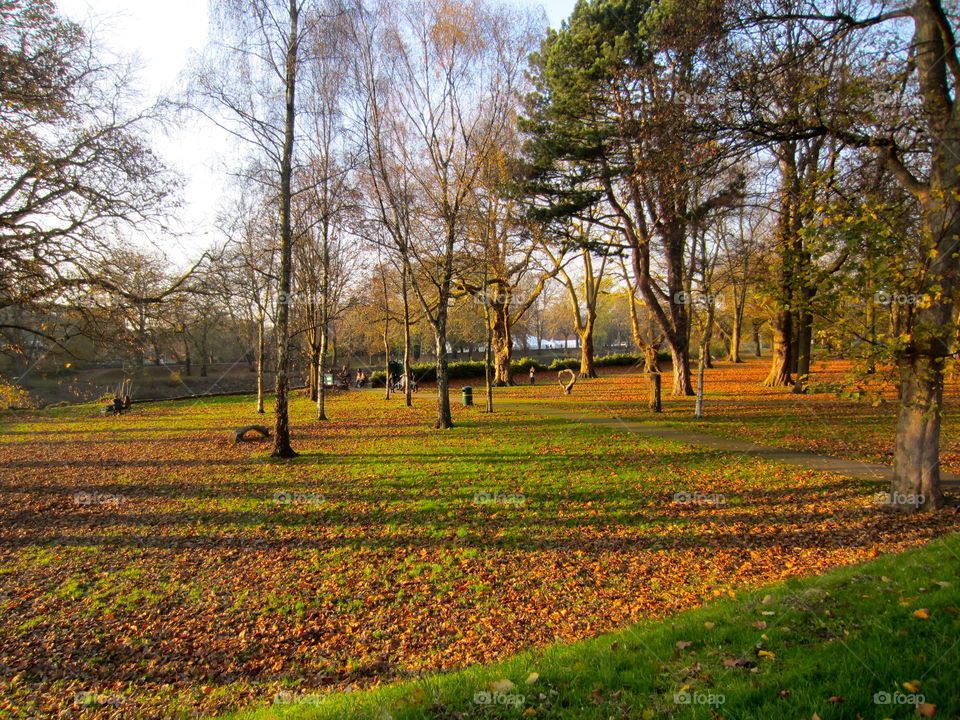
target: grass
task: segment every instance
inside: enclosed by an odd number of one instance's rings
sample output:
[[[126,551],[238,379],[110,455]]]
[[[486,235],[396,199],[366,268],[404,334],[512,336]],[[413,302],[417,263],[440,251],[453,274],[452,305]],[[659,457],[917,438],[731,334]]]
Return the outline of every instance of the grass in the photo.
[[[908,518],[882,512],[873,500],[876,487],[842,478],[562,420],[544,419],[525,409],[500,409],[493,416],[457,405],[453,432],[428,430],[434,403],[421,395],[412,411],[375,393],[352,392],[330,400],[331,423],[318,424],[306,397],[292,401],[294,445],[303,455],[292,461],[270,460],[264,443],[233,444],[231,429],[260,420],[249,397],[140,405],[124,417],[100,417],[92,406],[68,407],[6,420],[0,434],[0,717],[27,718],[72,714],[80,718],[197,717],[270,702],[280,690],[298,695],[354,690],[500,661],[515,654],[591,638],[641,621],[669,617],[727,595],[912,548],[959,528],[955,513]],[[587,413],[604,411],[595,400],[634,402],[638,377],[614,375],[577,386],[573,400],[558,399],[556,387],[512,387],[501,396],[522,402],[574,402]],[[724,498],[720,503],[677,501],[677,494]]]
[[[850,364],[845,361],[829,360],[816,363],[811,379],[810,392],[803,395],[792,394],[791,388],[765,388],[760,385],[769,368],[769,359],[748,358],[741,364],[717,361],[715,369],[705,372],[705,418],[693,418],[694,397],[671,397],[669,371],[664,373],[663,414],[653,415],[647,409],[647,381],[642,375],[601,369],[601,381],[579,382],[571,397],[558,397],[555,385],[545,383],[517,398],[518,402],[539,406],[574,409],[578,412],[609,417],[616,416],[636,422],[666,425],[754,441],[773,446],[814,452],[837,457],[892,464],[895,432],[896,398],[894,388],[877,377],[870,392],[857,402],[838,395],[832,389],[849,383]],[[960,377],[952,370],[947,376],[941,443],[941,461],[944,469],[960,473]]]
[[[921,548],[806,579],[737,594],[664,620],[641,622],[628,629],[585,641],[517,655],[505,662],[365,692],[319,696],[280,691],[271,707],[229,716],[234,720],[365,718],[403,720],[540,717],[561,720],[607,720],[611,718],[759,718],[791,720],[798,718],[903,718],[935,712],[937,717],[956,717],[960,710],[960,620],[957,608],[960,603],[960,537],[952,535]]]

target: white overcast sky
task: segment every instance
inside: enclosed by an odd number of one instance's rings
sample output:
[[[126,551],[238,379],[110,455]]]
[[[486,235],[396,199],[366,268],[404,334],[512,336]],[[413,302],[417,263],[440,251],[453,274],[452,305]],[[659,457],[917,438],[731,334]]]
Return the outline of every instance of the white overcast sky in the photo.
[[[142,89],[148,98],[174,93],[192,52],[201,52],[207,40],[207,0],[57,0],[62,15],[94,28],[96,33],[114,52],[139,55],[142,66],[139,76]],[[190,124],[183,125],[155,137],[155,149],[168,164],[186,177],[184,204],[178,218],[182,240],[172,241],[168,238],[154,238],[153,242],[178,262],[194,257],[217,236],[214,223],[227,183],[222,155],[230,145],[216,128],[197,120]],[[575,0],[518,0],[543,7],[552,26],[557,27],[572,11]]]

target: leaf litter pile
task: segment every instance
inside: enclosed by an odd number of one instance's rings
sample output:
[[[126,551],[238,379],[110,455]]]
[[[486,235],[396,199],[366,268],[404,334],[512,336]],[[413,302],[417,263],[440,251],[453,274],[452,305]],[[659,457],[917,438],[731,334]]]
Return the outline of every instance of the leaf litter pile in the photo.
[[[875,502],[876,487],[824,474],[514,411],[485,415],[477,408],[455,410],[456,429],[445,433],[427,429],[434,403],[422,395],[412,411],[375,393],[353,392],[332,399],[329,423],[318,424],[305,397],[293,401],[294,446],[303,454],[293,461],[270,461],[266,442],[232,443],[232,429],[258,420],[249,397],[139,406],[121,418],[101,418],[88,406],[3,423],[0,451],[0,717],[139,718],[204,716],[293,694],[353,689],[498,659],[523,649],[592,636],[644,618],[668,615],[744,588],[820,571],[920,544],[960,526],[954,511],[912,518],[884,512]],[[507,390],[519,399],[531,389]]]

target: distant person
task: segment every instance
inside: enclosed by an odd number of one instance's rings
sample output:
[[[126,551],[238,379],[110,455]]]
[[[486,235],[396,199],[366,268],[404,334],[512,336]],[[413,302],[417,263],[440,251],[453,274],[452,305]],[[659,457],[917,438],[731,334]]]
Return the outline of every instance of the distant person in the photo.
[[[418,384],[416,378],[411,374],[404,376],[404,391],[406,391],[406,384],[409,383],[410,389],[414,393],[418,391]]]
[[[535,366],[531,365],[529,372],[529,381],[530,385],[535,385],[536,374],[536,370]]]

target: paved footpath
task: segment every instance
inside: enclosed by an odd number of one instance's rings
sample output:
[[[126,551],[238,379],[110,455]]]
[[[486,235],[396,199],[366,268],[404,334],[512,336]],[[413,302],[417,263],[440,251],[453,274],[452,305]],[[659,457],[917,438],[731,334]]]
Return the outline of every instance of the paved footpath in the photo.
[[[748,441],[652,423],[643,423],[625,420],[618,417],[606,417],[574,412],[567,410],[538,406],[532,403],[512,403],[500,400],[494,406],[498,407],[594,425],[598,425],[626,431],[647,437],[661,438],[695,446],[753,456],[802,468],[824,471],[875,482],[889,482],[892,476],[892,467],[878,463],[820,455],[812,452],[779,448]],[[950,487],[960,487],[960,474],[941,471],[942,485]]]

